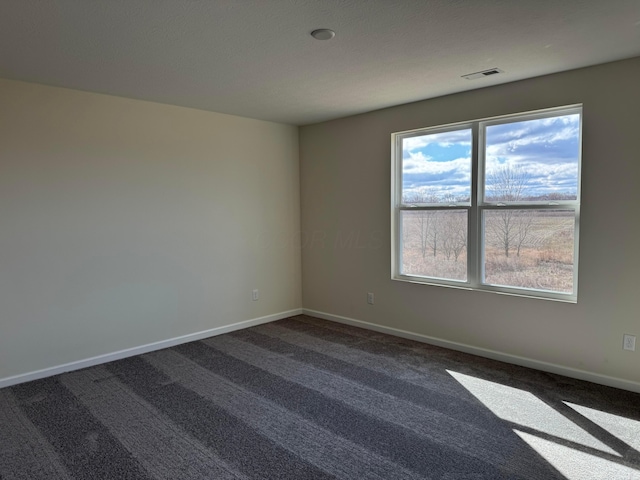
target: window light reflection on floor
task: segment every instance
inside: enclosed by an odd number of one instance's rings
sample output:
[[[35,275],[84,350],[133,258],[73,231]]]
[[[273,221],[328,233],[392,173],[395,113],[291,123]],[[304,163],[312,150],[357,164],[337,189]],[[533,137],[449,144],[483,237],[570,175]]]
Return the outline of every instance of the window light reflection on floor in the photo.
[[[613,435],[640,453],[640,421],[630,419],[609,413],[566,402],[562,402],[576,411]]]
[[[618,456],[619,454],[575,424],[551,407],[529,392],[467,375],[447,370],[455,379],[497,416],[502,419],[562,439]]]
[[[513,431],[524,441],[569,480],[640,480],[640,471],[624,465],[622,455],[600,441],[549,405],[531,393],[523,390],[452,371],[446,371],[493,413],[500,418],[513,424],[523,426],[523,432],[516,427]],[[608,432],[635,450],[640,451],[640,422],[567,402],[562,402],[567,406]],[[599,456],[571,447],[570,443],[600,451],[604,454]],[[620,458],[620,462],[608,460],[607,456],[614,456]]]
[[[640,472],[629,467],[577,450],[559,444],[530,434],[514,430],[514,432],[564,476],[569,480],[640,480]]]

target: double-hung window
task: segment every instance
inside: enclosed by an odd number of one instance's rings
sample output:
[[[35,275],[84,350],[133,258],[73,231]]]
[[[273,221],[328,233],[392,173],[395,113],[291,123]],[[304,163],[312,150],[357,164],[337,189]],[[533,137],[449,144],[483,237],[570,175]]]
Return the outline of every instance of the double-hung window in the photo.
[[[392,279],[412,282],[452,286],[575,302],[577,298],[578,234],[580,206],[581,129],[582,106],[571,106],[396,133],[392,134]]]

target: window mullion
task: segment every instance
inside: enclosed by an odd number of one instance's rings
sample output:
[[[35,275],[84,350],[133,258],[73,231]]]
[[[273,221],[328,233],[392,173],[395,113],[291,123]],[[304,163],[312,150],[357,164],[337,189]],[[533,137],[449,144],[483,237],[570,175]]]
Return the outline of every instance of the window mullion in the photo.
[[[467,247],[467,261],[468,283],[473,287],[477,286],[480,280],[479,276],[480,272],[480,247],[479,240],[480,226],[478,205],[479,197],[479,181],[480,177],[479,170],[479,153],[480,149],[479,142],[479,126],[477,121],[472,126],[471,173],[471,205],[469,209],[468,222]]]

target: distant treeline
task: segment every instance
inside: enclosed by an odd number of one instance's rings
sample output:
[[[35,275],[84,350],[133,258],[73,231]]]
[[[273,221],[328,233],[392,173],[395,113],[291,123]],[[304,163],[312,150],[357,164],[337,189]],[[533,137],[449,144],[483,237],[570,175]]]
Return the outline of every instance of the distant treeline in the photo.
[[[576,200],[577,196],[575,193],[559,193],[553,192],[548,194],[536,195],[519,195],[515,198],[510,195],[486,195],[486,201],[491,202],[505,202],[505,201],[522,203],[531,202],[549,202],[572,201]],[[432,194],[426,195],[419,193],[404,196],[403,203],[408,204],[419,204],[423,203],[428,204],[459,203],[470,203],[470,197],[468,196],[436,195]]]

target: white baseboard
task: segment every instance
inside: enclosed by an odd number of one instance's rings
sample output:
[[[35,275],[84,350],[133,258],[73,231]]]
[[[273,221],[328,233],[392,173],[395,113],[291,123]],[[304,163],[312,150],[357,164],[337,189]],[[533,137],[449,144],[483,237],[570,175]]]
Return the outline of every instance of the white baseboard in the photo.
[[[178,345],[258,325],[282,319],[301,314],[303,309],[292,310],[248,320],[203,331],[139,346],[64,364],[39,370],[0,379],[0,388],[6,387],[63,373],[97,365]]]
[[[379,325],[351,318],[308,309],[303,309],[304,314],[315,317],[362,328],[437,346],[472,354],[491,359],[561,375],[568,377],[639,393],[640,393],[640,383],[614,377],[599,374],[541,361],[482,348],[398,329]]]

